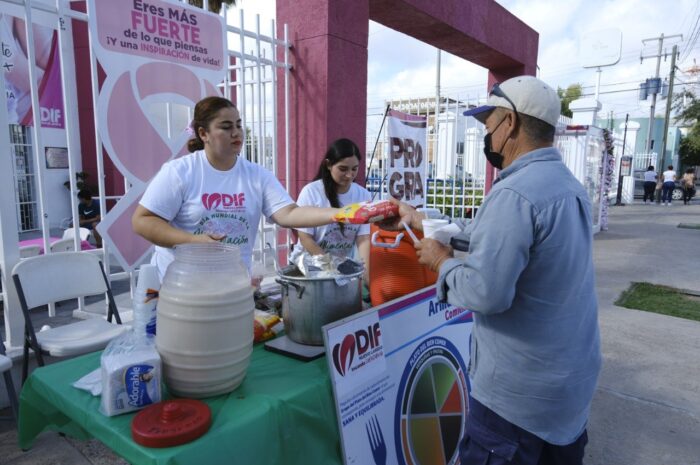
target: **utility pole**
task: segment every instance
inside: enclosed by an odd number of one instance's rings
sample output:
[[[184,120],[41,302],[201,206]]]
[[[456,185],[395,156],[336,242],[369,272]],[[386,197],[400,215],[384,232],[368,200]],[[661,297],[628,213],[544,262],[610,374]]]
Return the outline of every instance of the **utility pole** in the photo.
[[[440,99],[441,87],[441,49],[437,47],[436,68],[436,91],[435,102],[434,123],[433,127],[434,133],[433,155],[429,162],[430,172],[428,173],[428,177],[434,176],[432,172],[434,166],[438,163],[439,157],[439,120],[441,97]],[[459,173],[455,173],[456,177]],[[427,183],[426,179],[423,183]]]
[[[629,119],[629,113],[626,114],[622,148],[620,155],[620,160],[618,176],[618,180],[616,200],[615,206],[621,205],[622,190],[623,186],[622,165],[622,157],[624,157],[626,141],[627,132]]]
[[[667,143],[668,131],[673,95],[673,91],[676,66],[676,59],[678,52],[677,45],[674,45],[672,51],[671,66],[669,82],[669,90],[667,98],[664,125],[663,139],[660,162],[660,168],[657,172],[661,173],[661,169],[664,168]]]
[[[662,33],[659,37],[644,39],[642,40],[643,44],[653,41],[658,41],[658,51],[656,55],[640,56],[642,63],[645,58],[657,58],[655,78],[658,82],[659,77],[661,60],[664,40],[672,38],[680,37],[682,41],[682,35],[676,35],[666,36]],[[656,101],[656,97],[657,93],[653,93],[648,127],[648,131],[646,145],[646,149],[649,154],[651,152],[651,148],[653,132]]]

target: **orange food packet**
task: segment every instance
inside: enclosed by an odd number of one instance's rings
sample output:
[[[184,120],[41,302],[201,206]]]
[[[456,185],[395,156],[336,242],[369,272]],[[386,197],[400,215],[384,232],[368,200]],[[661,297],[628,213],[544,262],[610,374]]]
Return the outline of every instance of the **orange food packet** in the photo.
[[[399,207],[387,200],[381,200],[379,201],[368,201],[351,204],[343,207],[339,213],[333,217],[338,222],[343,222],[357,224],[361,224],[370,223],[383,220],[389,218],[397,217],[399,214]]]
[[[281,323],[281,319],[277,315],[256,309],[254,313],[254,342],[256,343],[265,341],[274,338],[279,331],[276,326]]]

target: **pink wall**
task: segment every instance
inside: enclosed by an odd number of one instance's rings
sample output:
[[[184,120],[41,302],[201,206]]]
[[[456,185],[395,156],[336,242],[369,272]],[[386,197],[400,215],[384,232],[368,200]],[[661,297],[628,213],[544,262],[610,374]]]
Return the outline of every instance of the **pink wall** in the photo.
[[[303,186],[312,180],[330,142],[341,137],[350,138],[361,147],[365,146],[366,116],[367,57],[369,5],[367,1],[291,0],[277,0],[278,24],[288,23],[292,44],[291,59],[293,64],[290,86],[290,135],[291,170],[290,191],[295,198]],[[278,155],[279,166],[284,166],[285,155],[284,136],[284,125],[280,124],[278,133],[280,141]],[[278,75],[278,95],[284,95],[284,74],[280,71]],[[284,121],[284,107],[281,98],[277,110],[279,121]],[[279,176],[284,183],[285,174],[282,170]],[[364,162],[360,172],[364,174]],[[282,36],[283,30],[277,31]]]
[[[493,0],[325,0],[277,0],[277,25],[288,24],[291,42],[293,67],[290,84],[290,152],[291,156],[290,189],[293,197],[313,178],[327,146],[337,137],[348,137],[364,148],[366,129],[368,20],[373,20],[489,69],[488,87],[494,83],[521,74],[535,75],[539,35]],[[278,158],[280,166],[284,166],[284,124],[278,126],[280,144]],[[284,121],[284,107],[281,98],[277,110],[280,121]],[[283,75],[280,71],[278,95],[284,95]],[[280,26],[277,34],[284,34]]]

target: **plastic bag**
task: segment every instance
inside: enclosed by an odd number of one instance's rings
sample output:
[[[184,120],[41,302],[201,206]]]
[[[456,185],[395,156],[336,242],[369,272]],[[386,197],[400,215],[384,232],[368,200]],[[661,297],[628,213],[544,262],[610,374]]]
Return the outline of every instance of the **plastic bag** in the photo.
[[[351,204],[344,207],[333,218],[338,222],[344,222],[358,224],[370,223],[399,216],[399,206],[387,200],[381,200],[379,201],[368,201]]]
[[[107,345],[101,357],[101,368],[102,392],[100,412],[108,416],[113,416],[141,409],[153,403],[160,402],[162,397],[161,388],[162,370],[160,357],[155,347],[155,339],[152,335],[138,334],[133,331],[129,331],[114,339]]]
[[[72,384],[72,386],[78,389],[84,390],[88,392],[94,396],[100,396],[102,391],[102,387],[101,368],[97,368],[84,376]]]

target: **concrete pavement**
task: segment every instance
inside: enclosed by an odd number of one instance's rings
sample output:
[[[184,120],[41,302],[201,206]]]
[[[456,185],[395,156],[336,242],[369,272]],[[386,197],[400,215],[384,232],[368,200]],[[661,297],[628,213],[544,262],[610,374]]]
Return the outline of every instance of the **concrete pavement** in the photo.
[[[669,207],[653,205],[610,207],[610,230],[596,235],[594,257],[596,269],[604,363],[589,422],[589,444],[586,450],[586,465],[700,465],[700,323],[671,317],[617,307],[612,304],[631,282],[643,281],[700,291],[700,230],[677,228],[678,223],[700,223],[700,204],[697,199],[693,205],[685,206],[677,204]],[[96,441],[85,442],[68,439],[53,433],[45,433],[31,450],[25,453],[18,449],[13,424],[0,420],[0,463],[11,465],[29,464],[114,465],[126,463]]]
[[[697,200],[691,205],[639,205],[610,208],[610,230],[598,234],[595,243],[594,260],[596,267],[600,322],[604,363],[591,413],[586,465],[700,465],[700,322],[693,321],[613,306],[613,302],[631,283],[643,281],[696,291],[700,291],[700,230],[677,228],[679,223],[700,223],[700,204]]]

